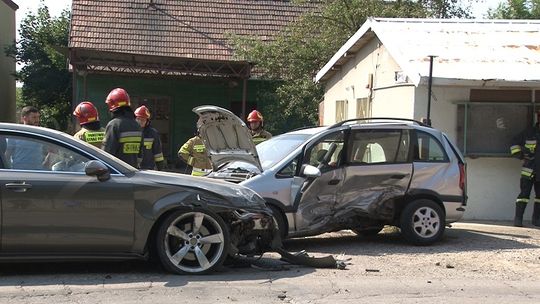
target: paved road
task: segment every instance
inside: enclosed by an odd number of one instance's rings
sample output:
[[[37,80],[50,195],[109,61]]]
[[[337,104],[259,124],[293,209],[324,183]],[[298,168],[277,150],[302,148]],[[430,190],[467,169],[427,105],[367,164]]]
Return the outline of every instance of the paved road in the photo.
[[[4,264],[0,266],[0,303],[184,303],[188,301],[198,303],[370,303],[414,303],[428,301],[432,303],[540,303],[540,229],[510,227],[505,224],[488,224],[460,223],[447,230],[446,236],[440,244],[428,247],[415,247],[406,244],[398,234],[389,231],[372,238],[360,238],[347,231],[287,242],[287,248],[293,251],[304,249],[316,256],[328,254],[352,259],[347,270],[327,269],[315,269],[288,265],[285,270],[273,271],[247,267],[225,268],[213,275],[201,276],[181,276],[168,274],[146,262]],[[276,254],[268,254],[258,264],[265,267],[281,265]]]

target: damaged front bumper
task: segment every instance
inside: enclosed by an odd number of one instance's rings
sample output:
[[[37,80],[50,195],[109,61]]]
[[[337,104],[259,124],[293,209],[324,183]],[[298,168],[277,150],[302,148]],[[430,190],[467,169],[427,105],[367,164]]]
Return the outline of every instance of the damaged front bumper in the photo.
[[[266,252],[275,252],[281,255],[282,259],[288,263],[319,268],[332,268],[345,269],[346,265],[344,261],[336,260],[332,255],[318,258],[309,256],[305,251],[295,254],[290,253],[284,249],[279,230],[275,221],[271,214],[249,212],[241,210],[237,210],[231,213],[231,248],[229,254],[233,257],[244,256],[251,257],[264,254]]]

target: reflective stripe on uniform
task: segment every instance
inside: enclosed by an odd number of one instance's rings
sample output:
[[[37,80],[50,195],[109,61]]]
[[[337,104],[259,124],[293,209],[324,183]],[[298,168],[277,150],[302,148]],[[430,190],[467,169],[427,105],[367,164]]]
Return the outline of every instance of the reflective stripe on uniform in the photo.
[[[510,147],[511,154],[515,154],[521,152],[521,146],[517,145],[514,145]]]
[[[152,149],[153,141],[154,143],[154,138],[144,138],[144,143],[143,143],[145,148],[148,150]]]
[[[522,167],[521,171],[521,175],[525,177],[530,178],[532,177],[534,172],[533,169],[524,167]]]
[[[119,138],[119,142],[123,144],[123,149],[122,149],[124,154],[138,154],[140,150],[140,146],[142,137],[142,132],[138,131],[133,131],[129,132],[121,132]]]
[[[534,152],[535,152],[536,144],[536,140],[526,140],[525,143],[525,149],[526,147],[529,151]]]
[[[194,145],[193,148],[195,152],[199,153],[203,153],[205,151],[205,147],[202,143],[202,145]]]
[[[211,169],[202,169],[194,167],[193,166],[191,175],[194,176],[202,176],[206,175],[212,171]]]
[[[540,203],[540,198],[535,198],[534,201],[536,203]]]
[[[188,154],[190,153],[188,149],[187,150],[187,145],[184,145],[180,148],[179,153],[179,154],[183,153],[184,154]]]
[[[89,143],[99,143],[103,142],[105,132],[101,131],[96,131],[98,132],[85,132],[84,135],[84,141],[88,142]]]
[[[527,198],[517,198],[516,201],[516,203],[528,203],[529,199]]]
[[[133,136],[129,136],[131,137],[123,137],[119,138],[119,142],[121,143],[132,142],[139,142],[140,145],[140,143],[141,137]]]
[[[164,157],[162,153],[158,153],[160,154],[155,154],[154,157],[155,162],[164,161]]]

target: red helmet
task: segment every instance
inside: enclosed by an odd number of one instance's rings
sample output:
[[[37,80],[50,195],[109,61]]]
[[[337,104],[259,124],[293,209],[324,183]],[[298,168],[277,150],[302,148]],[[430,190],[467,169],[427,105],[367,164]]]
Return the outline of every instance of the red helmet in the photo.
[[[119,108],[125,106],[130,106],[130,99],[128,94],[124,89],[120,88],[116,88],[111,91],[108,95],[106,99],[106,103],[108,106],[110,112],[113,112]]]
[[[143,105],[139,107],[134,111],[134,113],[136,117],[142,117],[140,118],[150,119],[151,115],[149,109],[144,105]]]
[[[80,125],[97,121],[99,121],[99,119],[98,112],[96,108],[91,102],[85,101],[86,102],[81,102],[75,109],[73,113],[73,115],[77,117]]]
[[[255,110],[251,111],[247,117],[247,121],[250,122],[261,122],[261,124],[264,120],[262,115],[259,111]]]

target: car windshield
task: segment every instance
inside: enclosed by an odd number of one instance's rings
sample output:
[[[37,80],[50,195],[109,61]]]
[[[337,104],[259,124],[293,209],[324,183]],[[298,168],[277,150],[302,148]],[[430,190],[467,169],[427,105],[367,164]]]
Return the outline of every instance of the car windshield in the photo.
[[[270,139],[261,143],[256,146],[257,151],[263,170],[266,170],[273,166],[287,156],[293,151],[297,148],[308,139],[312,135],[308,134],[282,134],[284,135],[277,136]]]

